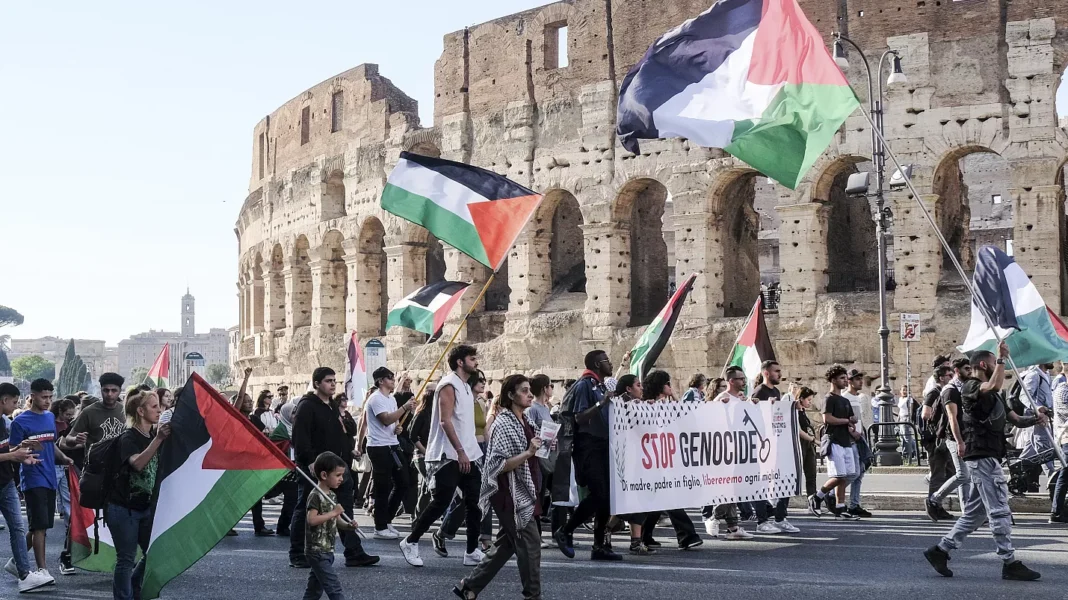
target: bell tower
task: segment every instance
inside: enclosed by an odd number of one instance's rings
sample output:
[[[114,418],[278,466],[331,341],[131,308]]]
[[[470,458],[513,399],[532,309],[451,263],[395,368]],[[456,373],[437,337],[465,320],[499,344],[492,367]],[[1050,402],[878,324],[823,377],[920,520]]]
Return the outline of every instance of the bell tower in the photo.
[[[182,337],[191,337],[195,335],[195,299],[190,293],[187,287],[187,292],[182,298],[182,309],[181,316],[182,320],[181,329],[181,333]]]

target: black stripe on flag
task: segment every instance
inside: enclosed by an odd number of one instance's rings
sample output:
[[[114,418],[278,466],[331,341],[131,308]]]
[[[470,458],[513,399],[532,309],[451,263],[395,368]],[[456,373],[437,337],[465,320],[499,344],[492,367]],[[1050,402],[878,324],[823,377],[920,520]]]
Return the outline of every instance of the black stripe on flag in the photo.
[[[186,462],[190,455],[209,441],[210,437],[206,424],[200,412],[196,395],[199,385],[191,375],[175,402],[170,425],[173,433],[161,447],[156,479],[157,489],[159,484]]]
[[[425,168],[430,169],[463,185],[489,200],[498,200],[530,196],[536,193],[494,172],[467,164],[405,152],[401,152],[400,157]]]
[[[762,16],[764,0],[721,0],[709,10],[662,37],[652,45],[640,61],[634,66],[623,80],[618,101],[617,132],[623,146],[634,154],[639,152],[637,139],[653,139],[661,137],[652,116],[654,111],[692,84],[700,81],[707,75],[717,70],[727,59],[759,25]]]
[[[774,348],[765,320],[763,302],[761,298],[760,305],[760,309],[756,316],[757,320],[757,334],[754,343],[758,356],[762,362],[769,360],[776,360]]]
[[[409,300],[424,307],[429,307],[435,298],[441,295],[452,296],[468,287],[469,283],[449,281],[441,281],[426,286],[416,292]]]
[[[989,318],[993,319],[998,327],[1006,329],[1019,329],[1016,312],[1005,273],[1006,269],[1016,261],[999,248],[990,245],[981,247],[978,253],[973,276],[973,286],[976,292],[982,309]]]

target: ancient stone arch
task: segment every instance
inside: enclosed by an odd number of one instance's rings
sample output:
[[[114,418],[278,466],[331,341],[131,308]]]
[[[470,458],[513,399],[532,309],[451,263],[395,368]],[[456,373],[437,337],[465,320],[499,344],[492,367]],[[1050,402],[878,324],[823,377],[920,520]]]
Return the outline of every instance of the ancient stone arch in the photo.
[[[708,269],[719,276],[721,282],[722,316],[734,317],[747,315],[760,292],[760,274],[758,240],[760,221],[759,216],[754,207],[756,170],[744,168],[732,168],[721,173],[713,184],[710,194],[710,224],[718,239],[712,239],[713,244],[718,243],[720,262],[708,265]]]
[[[386,318],[389,305],[387,260],[385,250],[385,230],[380,220],[373,216],[368,216],[362,223],[357,247],[359,256],[356,262],[356,278],[357,300],[356,329],[362,339],[384,335]]]
[[[321,221],[327,221],[342,217],[346,215],[346,190],[344,182],[344,174],[340,169],[336,169],[330,172],[322,186],[321,199]]]
[[[546,194],[539,212],[539,224],[548,225],[550,278],[552,292],[586,293],[585,262],[582,231],[583,217],[577,200],[569,191],[556,189]]]
[[[665,205],[668,199],[668,189],[656,179],[640,178],[628,182],[621,189],[615,200],[612,212],[617,223],[628,232],[629,242],[630,326],[640,326],[649,324],[664,304],[669,294],[670,270],[668,263],[668,247],[664,237],[664,223]]]
[[[874,206],[867,197],[851,197],[845,193],[849,176],[857,172],[859,166],[869,160],[859,156],[843,155],[830,162],[819,175],[812,190],[811,201],[824,203],[828,210],[825,234],[825,244],[827,259],[827,292],[844,292],[873,291],[878,289],[878,265],[876,224],[874,218]]]
[[[321,335],[329,336],[344,333],[346,328],[346,301],[348,297],[348,274],[343,252],[344,235],[336,229],[326,232],[319,250],[319,287],[318,291],[319,323],[322,328]]]
[[[935,218],[944,237],[966,272],[973,270],[975,265],[976,235],[980,233],[979,220],[973,219],[973,211],[978,218],[989,208],[993,208],[993,199],[972,197],[966,179],[964,166],[966,162],[974,162],[970,157],[980,158],[985,155],[988,162],[1001,167],[1007,172],[1011,172],[1008,163],[989,147],[977,145],[969,145],[950,149],[941,156],[934,170],[931,185],[932,193],[937,196]],[[943,250],[940,280],[958,281],[959,277],[950,257]],[[1011,211],[1011,200],[1002,192],[999,204]],[[983,240],[979,234],[979,245],[988,240]],[[992,206],[984,206],[984,200]]]
[[[436,130],[426,129],[416,131],[405,137],[404,142],[402,146],[403,150],[413,153],[436,158],[441,157],[441,138],[440,133]]]
[[[285,282],[283,272],[285,268],[285,257],[282,245],[277,242],[272,249],[265,282],[265,294],[267,325],[265,329],[269,332],[286,329],[286,301]]]
[[[311,326],[312,306],[312,281],[310,267],[310,245],[306,236],[302,234],[297,237],[289,265],[290,275],[292,283],[287,282],[287,288],[293,289],[287,313],[287,323],[292,323],[293,328]]]

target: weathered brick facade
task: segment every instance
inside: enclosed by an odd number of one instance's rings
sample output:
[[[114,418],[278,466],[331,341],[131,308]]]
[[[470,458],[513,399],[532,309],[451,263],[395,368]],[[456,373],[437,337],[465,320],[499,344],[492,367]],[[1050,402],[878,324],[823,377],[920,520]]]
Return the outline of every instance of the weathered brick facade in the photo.
[[[788,377],[812,381],[831,363],[843,361],[876,374],[878,357],[874,231],[869,212],[843,193],[845,178],[870,158],[870,136],[865,118],[856,112],[796,192],[772,185],[732,157],[678,139],[646,142],[637,157],[620,148],[614,137],[616,89],[625,74],[659,35],[708,8],[708,0],[575,0],[545,6],[446,35],[436,71],[433,127],[421,128],[414,101],[365,64],[305,91],[255,126],[250,192],[237,223],[242,344],[239,362],[257,367],[252,384],[303,383],[318,363],[342,368],[345,331],[355,328],[363,338],[383,335],[384,309],[427,281],[443,277],[483,284],[487,270],[429,237],[426,231],[383,213],[377,204],[385,179],[403,149],[488,167],[547,195],[461,339],[480,344],[482,362],[493,379],[511,371],[545,372],[556,378],[575,376],[585,351],[601,346],[618,358],[657,311],[674,281],[697,272],[697,283],[661,364],[675,374],[678,388],[694,370],[717,374],[745,315],[764,282],[777,278],[783,292],[777,315],[769,315],[769,325]],[[888,48],[900,51],[909,82],[887,88],[886,133],[896,154],[914,166],[917,189],[966,264],[972,263],[972,243],[1012,239],[1016,256],[1053,308],[1065,313],[1063,164],[1068,153],[1068,137],[1058,125],[1053,97],[1065,67],[1068,0],[802,0],[811,21],[828,36],[838,27],[875,58]],[[958,277],[945,269],[941,249],[908,192],[894,191],[887,196],[893,214],[891,327],[901,311],[922,314],[925,338],[913,348],[913,385],[918,384],[933,355],[959,344],[968,326],[968,303]],[[393,368],[407,366],[419,351],[424,336],[393,329],[385,337]],[[1005,208],[971,210],[968,181],[976,195],[1002,194]],[[852,55],[848,76],[866,105],[867,88],[861,59]],[[892,339],[892,377],[904,378],[904,347]],[[559,66],[556,31],[567,26],[567,66]],[[966,158],[979,151],[1000,154],[994,167]],[[416,369],[428,369],[441,344],[422,354]]]

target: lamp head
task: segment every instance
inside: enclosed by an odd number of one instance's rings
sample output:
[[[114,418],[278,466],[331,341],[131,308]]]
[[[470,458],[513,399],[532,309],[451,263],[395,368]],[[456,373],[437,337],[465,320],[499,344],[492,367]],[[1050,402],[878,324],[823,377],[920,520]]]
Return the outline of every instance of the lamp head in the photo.
[[[833,46],[833,55],[834,61],[839,68],[843,70],[848,69],[849,65],[848,59],[846,53],[845,47],[839,39],[835,39]]]
[[[907,83],[907,78],[903,71],[900,57],[895,53],[892,58],[892,71],[888,78],[887,83],[890,84]]]

